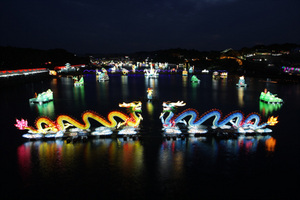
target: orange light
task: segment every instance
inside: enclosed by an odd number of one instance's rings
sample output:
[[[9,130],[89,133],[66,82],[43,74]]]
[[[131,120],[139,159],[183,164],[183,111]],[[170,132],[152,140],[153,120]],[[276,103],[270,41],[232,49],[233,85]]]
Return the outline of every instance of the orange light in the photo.
[[[275,117],[271,116],[268,120],[267,123],[271,126],[273,126],[278,123],[277,118],[279,117]]]
[[[272,138],[267,139],[266,142],[265,141],[267,151],[269,151],[274,152],[276,143],[276,139],[275,139],[271,137]]]

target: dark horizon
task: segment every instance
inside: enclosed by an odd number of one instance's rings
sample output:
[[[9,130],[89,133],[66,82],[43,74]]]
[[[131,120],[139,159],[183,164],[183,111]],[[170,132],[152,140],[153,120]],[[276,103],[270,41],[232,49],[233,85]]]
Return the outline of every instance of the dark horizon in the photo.
[[[237,49],[254,46],[260,44],[264,45],[290,43],[300,44],[300,29],[299,24],[300,14],[298,10],[300,2],[292,0],[264,0],[260,1],[240,0],[198,0],[172,1],[168,0],[158,1],[140,1],[134,0],[127,2],[116,0],[105,2],[100,2],[92,0],[44,1],[40,2],[15,0],[2,2],[0,10],[2,28],[0,42],[0,46],[13,46],[24,48],[42,49],[44,50],[58,48],[64,49],[75,54],[130,53],[142,51],[155,51],[161,49],[172,49],[176,48],[193,49],[200,51],[221,51],[228,48]]]
[[[58,51],[74,55],[75,56],[80,56],[101,55],[131,55],[139,53],[152,53],[156,52],[173,51],[194,51],[199,53],[220,52],[231,49],[237,52],[241,51],[245,49],[250,50],[248,51],[261,49],[272,50],[292,50],[296,48],[300,48],[300,44],[292,43],[274,43],[267,45],[263,44],[259,44],[252,46],[245,46],[239,49],[234,49],[230,47],[220,50],[201,51],[193,48],[191,49],[183,48],[177,47],[179,48],[174,48],[158,49],[151,51],[147,51],[143,50],[129,53],[125,52],[112,52],[100,53],[94,52],[78,54],[69,51],[65,48],[40,49],[28,47],[24,47],[12,46],[9,45],[5,46],[1,46],[0,44],[0,48],[5,49],[15,49],[27,51],[36,51],[53,52]]]

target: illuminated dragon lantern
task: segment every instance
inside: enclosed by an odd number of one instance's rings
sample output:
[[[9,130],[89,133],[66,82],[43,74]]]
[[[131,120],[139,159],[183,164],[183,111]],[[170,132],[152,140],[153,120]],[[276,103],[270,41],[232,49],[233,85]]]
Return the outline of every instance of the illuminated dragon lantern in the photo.
[[[100,115],[93,111],[87,111],[82,114],[82,119],[83,123],[82,123],[75,119],[67,115],[59,115],[55,121],[53,121],[47,117],[40,117],[36,120],[35,124],[36,128],[29,126],[27,120],[22,119],[20,120],[16,120],[17,124],[14,125],[21,130],[28,130],[28,133],[33,134],[41,134],[43,135],[60,133],[65,132],[68,127],[72,126],[82,130],[89,130],[91,125],[89,120],[92,119],[98,122],[103,126],[107,128],[113,129],[117,129],[124,126],[127,126],[135,128],[139,126],[141,120],[143,119],[140,113],[136,112],[141,112],[141,108],[142,104],[140,101],[135,101],[130,103],[125,103],[119,104],[119,107],[123,107],[128,109],[129,114],[127,115],[118,111],[113,111],[109,113],[107,119],[106,119]],[[118,121],[115,119],[119,119]]]
[[[277,117],[270,117],[266,123],[260,123],[260,117],[258,114],[254,113],[249,114],[247,117],[244,117],[243,113],[239,111],[235,111],[229,114],[223,118],[220,110],[214,109],[210,110],[199,116],[197,111],[193,109],[187,109],[179,114],[175,115],[174,112],[177,107],[181,107],[186,105],[182,100],[177,102],[163,102],[163,110],[160,116],[164,129],[167,130],[178,129],[177,124],[180,123],[184,123],[189,129],[189,131],[196,133],[206,133],[207,129],[203,129],[203,123],[212,118],[213,120],[211,128],[214,129],[218,128],[225,129],[233,129],[240,133],[255,132],[261,133],[272,132],[272,130],[265,127],[269,125],[272,126],[278,123]],[[170,113],[165,117],[163,116],[167,113]],[[177,131],[178,134],[182,132]],[[188,121],[184,120],[188,118]]]

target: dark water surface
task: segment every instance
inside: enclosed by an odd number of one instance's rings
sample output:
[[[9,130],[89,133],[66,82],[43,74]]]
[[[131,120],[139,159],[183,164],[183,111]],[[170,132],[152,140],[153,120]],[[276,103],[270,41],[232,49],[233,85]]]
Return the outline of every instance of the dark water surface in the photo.
[[[284,85],[246,77],[247,88],[235,88],[239,77],[231,77],[227,79],[213,80],[210,75],[200,75],[201,84],[190,83],[190,78],[177,75],[162,75],[157,79],[146,79],[141,75],[110,75],[110,81],[97,83],[95,75],[85,75],[85,86],[75,88],[71,78],[64,77],[42,82],[36,82],[8,88],[0,88],[1,128],[1,159],[2,177],[1,196],[5,199],[61,199],[66,198],[127,199],[297,199],[299,184],[299,115],[300,85]],[[111,110],[126,111],[118,107],[118,103],[142,100],[142,120],[140,133],[144,136],[136,140],[123,140],[123,138],[89,139],[85,142],[68,143],[64,140],[36,141],[28,141],[20,136],[25,132],[15,129],[15,119],[26,118],[32,127],[36,118],[40,116],[47,116],[54,120],[59,114],[67,114],[81,121],[81,114],[87,110],[93,110],[106,117]],[[186,101],[185,108],[178,108],[178,113],[187,107],[197,109],[200,114],[214,108],[220,109],[224,116],[235,110],[240,110],[246,115],[254,111],[260,114],[264,123],[270,115],[279,116],[277,125],[270,128],[274,131],[270,135],[249,137],[241,136],[234,138],[205,137],[168,140],[162,138],[160,116],[163,101]],[[259,103],[259,94],[266,88],[284,100],[283,106],[272,106]],[[35,94],[50,89],[54,92],[54,101],[43,105],[30,105],[28,99]],[[154,89],[154,98],[152,102],[146,102],[146,91],[149,86]]]

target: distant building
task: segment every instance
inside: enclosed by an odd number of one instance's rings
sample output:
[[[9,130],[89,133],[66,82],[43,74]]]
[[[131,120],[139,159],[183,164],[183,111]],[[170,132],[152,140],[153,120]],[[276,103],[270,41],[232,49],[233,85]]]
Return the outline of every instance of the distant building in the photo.
[[[272,50],[260,49],[258,49],[250,53],[243,55],[244,59],[250,62],[262,64],[269,66],[274,66],[280,64],[281,64],[281,56],[289,54],[289,52],[280,52]]]

